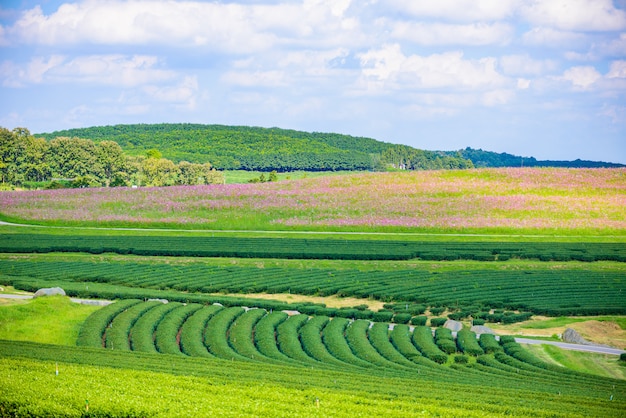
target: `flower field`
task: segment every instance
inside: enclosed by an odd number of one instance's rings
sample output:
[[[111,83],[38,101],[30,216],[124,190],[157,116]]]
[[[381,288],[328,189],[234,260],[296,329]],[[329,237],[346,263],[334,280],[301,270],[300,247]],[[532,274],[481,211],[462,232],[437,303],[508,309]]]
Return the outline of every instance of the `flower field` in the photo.
[[[396,173],[371,173],[304,179],[271,183],[165,187],[161,188],[70,189],[20,192],[5,192],[0,194],[0,212],[6,219],[59,224],[82,224],[189,227],[213,229],[276,229],[428,231],[432,230],[471,231],[579,231],[605,233],[620,233],[626,229],[626,169],[556,169],[508,168],[441,171],[423,171]]]

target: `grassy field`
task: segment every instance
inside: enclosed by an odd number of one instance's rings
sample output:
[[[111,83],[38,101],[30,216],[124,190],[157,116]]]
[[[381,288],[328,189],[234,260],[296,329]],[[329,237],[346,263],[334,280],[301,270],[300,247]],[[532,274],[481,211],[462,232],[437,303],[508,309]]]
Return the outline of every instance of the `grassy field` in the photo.
[[[23,301],[15,301],[8,303],[5,299],[0,309],[0,339],[27,341],[64,345],[74,345],[84,319],[100,307],[81,305],[70,301],[68,297],[56,296],[55,297],[37,298],[27,302]]]
[[[0,193],[0,211],[6,220],[57,225],[79,225],[193,228],[223,230],[276,230],[402,232],[579,235],[625,235],[626,219],[623,209],[626,205],[626,170],[618,169],[579,170],[559,169],[491,169],[485,170],[435,171],[397,173],[371,173],[313,178],[275,183],[131,189],[91,189]]]

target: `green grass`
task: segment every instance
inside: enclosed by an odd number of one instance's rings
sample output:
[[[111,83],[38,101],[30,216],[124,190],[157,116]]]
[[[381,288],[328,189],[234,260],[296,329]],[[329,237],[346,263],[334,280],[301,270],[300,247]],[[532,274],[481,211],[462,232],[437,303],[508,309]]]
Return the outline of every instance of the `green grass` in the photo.
[[[510,170],[431,171],[398,173],[365,173],[319,177],[250,185],[203,188],[184,187],[125,189],[87,189],[80,191],[58,191],[53,195],[41,191],[14,197],[14,192],[0,194],[3,219],[56,226],[104,226],[152,228],[223,230],[297,231],[336,232],[454,234],[524,235],[578,238],[596,236],[609,239],[626,239],[625,217],[619,202],[622,170],[546,170],[540,169]],[[253,173],[244,173],[246,179]]]
[[[66,345],[74,345],[81,325],[86,318],[100,307],[77,304],[70,301],[69,297],[57,296],[47,296],[33,299],[27,302],[21,301],[0,306],[0,339],[4,339]]]
[[[519,327],[526,329],[547,329],[567,326],[574,323],[595,320],[603,322],[615,322],[622,329],[626,329],[626,317],[616,316],[602,316],[598,317],[582,317],[578,318],[570,317],[560,317],[543,320],[533,321],[522,325]]]
[[[525,348],[530,351],[542,360],[560,365],[572,370],[604,377],[619,379],[626,379],[626,369],[622,368],[618,366],[619,361],[618,356],[612,355],[606,355],[567,350],[551,345],[526,345]]]
[[[295,171],[291,172],[277,173],[278,181],[298,180],[299,179],[323,177],[362,173],[362,171]],[[269,172],[237,170],[225,170],[223,172],[227,184],[246,183],[253,179],[258,179],[262,173],[267,181],[269,177]]]

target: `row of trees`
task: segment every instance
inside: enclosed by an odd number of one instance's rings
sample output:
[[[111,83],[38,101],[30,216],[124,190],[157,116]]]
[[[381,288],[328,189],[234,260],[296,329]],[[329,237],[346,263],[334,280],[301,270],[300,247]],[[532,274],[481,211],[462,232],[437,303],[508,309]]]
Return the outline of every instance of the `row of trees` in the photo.
[[[182,161],[177,164],[161,156],[160,152],[152,149],[144,155],[136,156],[127,155],[116,142],[107,140],[96,143],[88,139],[60,137],[47,141],[42,138],[35,138],[26,128],[17,128],[11,131],[5,128],[0,128],[0,180],[4,185],[19,186],[27,186],[34,183],[40,186],[44,183],[49,187],[57,187],[65,184],[75,187],[107,187],[136,185],[141,186],[160,186],[223,183],[223,174],[213,169],[210,163],[199,164]]]
[[[282,172],[303,170],[308,171],[371,170],[383,171],[389,168],[424,169],[464,168],[472,164],[458,155],[447,155],[441,152],[423,151],[411,147],[391,144],[367,138],[331,133],[313,133],[275,128],[190,124],[136,124],[93,127],[60,131],[41,135],[49,140],[61,136],[87,138],[97,141],[114,140],[126,151],[134,155],[142,154],[152,148],[159,149],[165,157],[177,161],[184,160],[199,163],[210,161],[219,170],[277,171]]]
[[[421,170],[444,169],[460,169],[473,168],[472,162],[468,159],[463,158],[460,154],[454,155],[449,155],[432,151],[426,151],[414,148],[404,145],[395,145],[382,152],[380,160],[381,165],[403,170]]]

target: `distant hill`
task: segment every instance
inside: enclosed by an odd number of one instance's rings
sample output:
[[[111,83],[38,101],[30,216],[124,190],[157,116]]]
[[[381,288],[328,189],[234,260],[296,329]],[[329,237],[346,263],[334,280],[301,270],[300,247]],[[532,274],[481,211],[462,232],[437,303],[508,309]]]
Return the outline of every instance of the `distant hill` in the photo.
[[[409,146],[387,143],[369,138],[332,133],[308,132],[275,128],[194,124],[130,124],[72,129],[35,135],[49,140],[58,137],[76,137],[96,141],[109,140],[116,141],[129,155],[145,155],[148,150],[156,149],[166,158],[175,162],[186,161],[194,163],[211,163],[215,168],[225,170],[237,169],[261,171],[275,170],[281,172],[299,170],[318,171],[408,169],[447,169],[477,167],[512,167],[527,166],[582,167],[623,167],[619,164],[587,161],[539,161],[534,158],[524,158],[504,153],[497,153],[469,148],[459,151],[424,151]]]
[[[397,165],[397,149],[403,155],[411,155],[417,163],[410,166],[415,169],[450,168],[467,167],[469,162],[440,152],[424,151],[401,145],[396,145],[367,138],[332,133],[306,132],[276,128],[190,124],[133,124],[72,129],[36,135],[49,140],[58,137],[78,137],[95,141],[110,140],[117,142],[130,155],[145,154],[148,150],[157,149],[163,156],[175,162],[210,163],[218,169],[237,169],[267,171],[276,170],[281,172],[299,170],[321,171],[340,170],[370,170],[383,168],[393,163],[385,160],[385,155],[394,156],[393,165]],[[402,167],[407,166],[400,160]]]
[[[533,157],[523,157],[505,153],[499,153],[487,151],[480,149],[473,149],[469,147],[463,150],[451,152],[445,152],[449,155],[459,155],[464,158],[471,160],[474,166],[478,168],[489,167],[518,167],[522,166],[533,167],[552,167],[575,168],[611,168],[626,167],[626,165],[622,164],[584,160],[577,159],[572,161],[556,160],[538,160]]]

